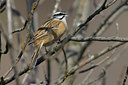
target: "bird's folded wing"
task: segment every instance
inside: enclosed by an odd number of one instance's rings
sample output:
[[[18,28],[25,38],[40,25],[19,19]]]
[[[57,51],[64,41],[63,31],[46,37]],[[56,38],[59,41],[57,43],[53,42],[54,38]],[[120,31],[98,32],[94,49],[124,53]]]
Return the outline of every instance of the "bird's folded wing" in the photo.
[[[52,32],[51,30],[58,27],[61,22],[61,21],[54,20],[50,20],[46,22],[45,23],[45,24],[40,27],[36,32],[34,36],[28,43],[28,45],[32,44],[33,43],[37,40],[45,38],[47,35],[48,37],[49,29],[52,33],[50,34],[54,34],[53,30]]]
[[[47,36],[47,32],[43,27],[42,30],[37,30],[36,34],[34,36],[28,43],[28,45],[32,44],[33,43],[37,40],[45,38]]]

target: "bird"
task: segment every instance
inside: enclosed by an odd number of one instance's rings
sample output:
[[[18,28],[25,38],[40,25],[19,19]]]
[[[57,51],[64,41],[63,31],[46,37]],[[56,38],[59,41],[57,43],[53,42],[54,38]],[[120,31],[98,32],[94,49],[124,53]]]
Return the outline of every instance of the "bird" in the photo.
[[[67,22],[66,21],[66,17],[68,16],[66,12],[60,11],[62,12],[56,12],[52,15],[51,19],[50,19],[45,22],[44,23],[43,25],[39,27],[37,31],[36,31],[34,36],[28,41],[28,45],[33,44],[34,48],[35,46],[34,52],[31,58],[30,67],[31,68],[35,67],[36,61],[37,63],[37,58],[39,54],[39,52],[42,46],[46,47],[52,45],[52,44],[60,39],[66,31],[67,30],[68,30]]]

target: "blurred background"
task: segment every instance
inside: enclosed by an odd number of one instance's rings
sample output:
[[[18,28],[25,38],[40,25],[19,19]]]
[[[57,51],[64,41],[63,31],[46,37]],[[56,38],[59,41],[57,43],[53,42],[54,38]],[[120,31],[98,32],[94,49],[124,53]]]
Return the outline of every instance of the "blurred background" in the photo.
[[[124,44],[113,51],[109,52],[104,55],[81,68],[81,70],[96,64],[108,56],[110,56],[114,51],[114,53],[111,58],[100,65],[96,68],[87,72],[78,74],[76,73],[73,77],[72,83],[69,84],[65,83],[62,85],[86,85],[86,83],[85,84],[81,84],[84,79],[87,78],[87,82],[97,79],[98,77],[110,60],[114,60],[115,59],[112,64],[110,64],[106,70],[105,68],[105,76],[97,81],[87,85],[121,85],[124,78],[125,73],[127,65],[128,65],[128,48],[127,44]],[[15,60],[24,45],[24,42],[26,39],[27,30],[26,29],[22,31],[19,33],[15,33],[11,35],[9,29],[9,22],[8,24],[9,14],[11,17],[11,27],[12,27],[11,31],[22,28],[23,26],[25,21],[29,15],[30,12],[32,7],[32,3],[36,0],[10,0],[10,4],[13,9],[11,9],[11,16],[8,11],[8,6],[4,12],[0,13],[0,22],[2,25],[6,34],[9,36],[12,36],[11,41],[13,44],[13,48],[14,56]],[[70,32],[74,31],[77,26],[85,21],[86,21],[87,17],[90,15],[97,9],[101,6],[104,0],[60,0],[60,5],[59,3],[58,11],[64,11],[68,13],[67,21],[69,30],[70,31],[66,34],[70,34]],[[40,1],[37,7],[33,16],[33,20],[31,28],[33,32],[33,33],[46,21],[50,18],[53,12],[57,0],[40,0]],[[123,37],[127,38],[128,34],[128,10],[128,6],[126,10],[119,14],[112,23],[109,23],[108,29],[103,32],[100,36],[105,37],[113,37],[111,36]],[[112,13],[115,8],[120,4],[121,4],[123,0],[117,0],[114,4],[99,14],[90,21],[84,31],[84,34],[81,36],[87,37],[91,35],[108,16],[108,15]],[[55,58],[50,58],[50,83],[55,81],[63,72],[61,68],[63,68],[64,56],[64,55],[61,49],[56,55],[57,59],[62,63],[59,65]],[[34,82],[37,81],[44,81],[46,80],[45,75],[47,76],[48,68],[48,62],[46,61],[42,63],[41,63],[29,76],[24,84],[25,85],[29,85]],[[114,44],[116,42],[104,42],[94,41],[91,45],[87,47],[87,49],[83,52],[82,57],[94,55],[98,53],[104,49],[105,48],[110,46]],[[26,47],[25,51],[22,58],[17,65],[18,72],[19,71],[25,66],[25,65],[30,63],[31,56],[34,50],[33,46],[31,45]],[[9,69],[12,65],[10,59],[10,54],[8,53],[6,54],[2,54],[0,64],[0,77],[4,75]],[[78,48],[78,50],[82,50],[83,44],[84,43],[78,43],[82,45],[77,45],[79,44],[74,42],[70,42],[64,46],[65,49],[68,57],[68,50],[74,49]],[[77,57],[71,57],[73,58],[72,61],[68,59],[68,63],[73,64],[71,67],[76,65],[79,61],[73,60]],[[6,42],[3,36],[3,34],[1,40],[2,46],[2,50],[6,49],[5,48]],[[15,80],[11,82],[6,85],[16,85],[16,84]],[[19,80],[22,81],[25,75],[25,74],[21,76],[20,75]],[[41,52],[40,55],[41,55],[45,52],[43,47]],[[107,0],[107,4],[111,1],[115,1],[113,0]],[[7,76],[11,76],[14,72],[12,72]],[[128,85],[128,81],[127,80],[126,85]],[[63,38],[67,36],[65,35],[64,34]],[[55,44],[54,43],[53,47],[57,45]],[[82,51],[77,51],[78,53]],[[70,69],[70,66],[67,68]],[[75,64],[72,62],[76,62]],[[0,0],[1,3],[2,0]]]

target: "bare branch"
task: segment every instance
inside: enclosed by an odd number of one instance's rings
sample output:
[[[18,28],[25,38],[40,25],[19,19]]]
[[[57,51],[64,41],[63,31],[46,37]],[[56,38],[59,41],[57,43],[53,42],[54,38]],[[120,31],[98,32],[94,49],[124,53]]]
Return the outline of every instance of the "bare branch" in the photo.
[[[123,11],[125,11],[126,7],[125,7],[127,2],[127,0],[124,1],[123,3],[121,3],[105,18],[106,19],[101,22],[101,23],[96,29],[90,36],[99,36],[104,33],[105,30],[107,30],[108,28],[118,16],[119,15],[124,12]],[[88,41],[88,42],[86,42],[83,47],[83,52],[81,52],[81,54],[79,55],[80,58],[88,47],[91,45],[92,41]],[[125,8],[123,10],[121,9],[123,7]],[[107,5],[106,5],[107,6]],[[110,6],[111,6],[111,5]],[[122,12],[121,11],[122,11]]]
[[[117,0],[111,0],[113,1],[109,2],[110,3],[105,6],[108,7],[114,4]]]
[[[10,43],[10,40],[7,35],[4,31],[2,26],[0,22],[0,29],[8,45],[8,49],[10,49],[9,56],[10,54],[11,63],[13,67],[12,70],[14,70],[14,71],[16,78],[16,83],[19,85],[19,81],[17,73],[17,71],[18,73],[17,68],[14,64],[15,64],[15,60],[13,54],[12,50],[13,52],[13,46],[11,41]],[[3,79],[5,78],[3,77],[2,77]]]
[[[7,18],[8,28],[8,32],[10,35],[9,34],[9,38],[12,42],[12,34],[10,34],[12,31],[12,17],[11,4],[12,1],[11,0],[7,0]]]
[[[115,52],[114,50],[110,55],[106,57],[102,60],[96,64],[94,64],[94,65],[90,67],[80,71],[79,73],[87,72],[88,71],[95,68],[96,67],[97,67],[102,64],[106,61],[112,57]],[[94,56],[94,55],[93,54],[93,56]]]
[[[45,74],[45,77],[47,81],[47,85],[49,85],[51,81],[51,63],[50,59],[47,59],[47,79]]]
[[[124,42],[122,43],[117,43],[112,46],[110,46],[106,48],[97,54],[96,54],[87,60],[87,61],[79,63],[79,64],[71,68],[67,73],[67,74],[58,79],[55,83],[55,84],[59,85],[60,84],[68,77],[72,75],[80,68],[92,61],[107,53],[112,50],[126,43]]]
[[[65,66],[66,70],[65,68],[65,74],[67,72],[68,68],[68,62],[67,58],[66,53],[63,47],[62,46],[62,50],[64,55],[65,62]]]
[[[32,18],[34,11],[36,8],[39,2],[39,0],[38,0],[34,2],[33,5],[32,9],[30,14],[25,22],[23,29],[17,30],[12,32],[16,33],[14,32],[19,32],[25,29],[27,25],[29,25],[32,19]],[[21,58],[25,49],[27,45],[27,40],[23,48],[20,52],[16,60],[15,65],[10,68],[4,76],[4,78],[7,77],[7,76],[12,70],[14,68]],[[29,32],[30,32],[30,31],[29,30]],[[4,32],[4,34],[5,34],[5,33]],[[28,38],[28,37],[27,36],[27,38]],[[6,37],[6,39],[7,39],[7,38]],[[8,39],[8,41],[9,41],[9,40]]]
[[[52,13],[53,14],[56,12],[59,7],[61,0],[55,0],[56,4],[54,5],[54,9]]]
[[[6,42],[5,50],[3,51],[1,50],[0,54],[7,54],[8,52],[9,46],[8,48],[8,43]]]
[[[90,15],[84,23],[79,25],[79,29],[77,29],[74,33],[74,35],[85,26],[87,25],[89,21],[91,21],[94,17],[107,8],[109,7],[105,7],[107,0],[104,0],[104,2],[100,8],[95,11],[95,12]]]
[[[47,56],[52,56],[53,55],[63,47],[68,41],[71,36],[71,35],[67,37],[66,37],[62,43],[55,47],[50,51],[49,51],[38,59],[36,65],[37,66],[38,65],[48,58],[50,58]],[[18,74],[20,76],[24,74],[25,73],[30,70],[29,67],[30,66],[25,66],[27,67],[23,67],[25,68],[21,70]],[[4,79],[5,83],[6,84],[14,80],[15,78],[15,73],[14,75],[8,78],[6,78]],[[23,53],[22,50],[19,56],[21,57]],[[12,66],[10,69],[13,68]],[[0,82],[1,82],[1,81],[0,80]]]
[[[33,15],[34,12],[37,7],[40,0],[36,0],[33,4],[31,11],[26,21],[25,22],[24,26],[20,29],[17,29],[12,32],[13,33],[20,32],[24,30],[28,24],[32,19]]]
[[[128,67],[127,67],[124,80],[123,81],[123,85],[126,85],[126,81],[128,76]]]
[[[5,8],[6,2],[6,0],[2,0],[0,3],[0,13],[1,13],[5,10],[6,6]]]
[[[105,4],[102,5],[101,8],[100,8],[93,13],[93,14],[89,16],[87,20],[86,19],[85,23],[81,24],[76,31],[70,34],[66,37],[64,39],[61,44],[56,47],[55,47],[48,52],[48,53],[44,55],[40,58],[38,60],[36,65],[38,65],[45,60],[48,56],[52,56],[53,55],[59,50],[68,42],[70,41],[73,36],[77,33],[78,33],[79,30],[83,29],[84,26],[87,25],[88,21],[89,22],[97,15],[102,11],[106,9],[108,7],[104,7],[107,5],[105,5],[107,0],[105,0],[104,4],[105,2]],[[96,55],[92,58],[82,64],[79,64],[75,66],[68,72],[67,73],[66,75],[59,79],[56,83],[59,84],[63,82],[67,77],[71,75],[77,71],[77,69],[80,69],[78,68],[87,64],[91,61],[96,59],[100,57],[98,56],[101,56],[110,51],[126,43],[124,42],[122,43],[118,43],[112,46],[107,48],[102,52],[101,52],[97,55]],[[29,69],[27,65],[23,70],[20,71],[18,75],[22,75],[28,71]],[[8,78],[8,80],[6,77],[5,82],[8,83],[14,80],[15,78],[15,73],[14,75]],[[23,53],[21,51],[21,57]],[[121,6],[122,7],[124,4]]]
[[[114,37],[92,37],[80,38],[75,37],[71,38],[71,41],[82,42],[91,41],[95,41],[108,42],[128,42],[128,38]]]
[[[103,78],[106,74],[105,70],[103,68],[103,72],[102,70],[101,74],[99,74],[97,78],[91,81],[86,83],[86,85],[90,85],[99,80]]]

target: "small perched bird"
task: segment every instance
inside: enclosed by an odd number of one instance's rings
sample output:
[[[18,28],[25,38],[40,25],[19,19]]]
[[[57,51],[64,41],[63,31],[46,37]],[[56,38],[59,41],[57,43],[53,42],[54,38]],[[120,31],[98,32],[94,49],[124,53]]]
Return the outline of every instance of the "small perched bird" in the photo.
[[[42,46],[46,46],[45,47],[50,45],[54,43],[55,42],[60,39],[60,37],[64,34],[68,27],[67,28],[67,24],[66,20],[67,14],[64,12],[57,12],[53,14],[51,19],[45,22],[36,32],[34,36],[28,43],[28,44],[32,44],[33,43],[35,48],[34,52],[32,56],[30,67],[31,69],[34,65],[35,66],[38,55],[40,50]]]

